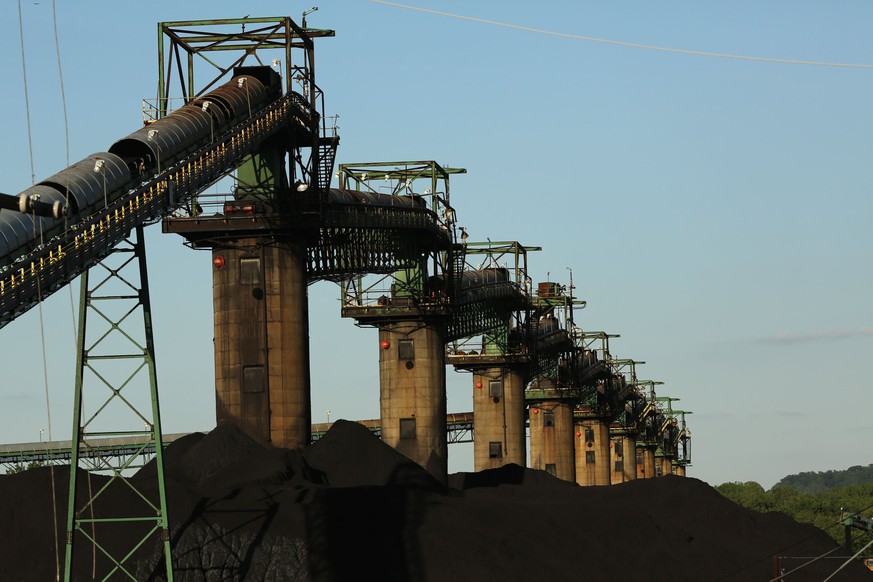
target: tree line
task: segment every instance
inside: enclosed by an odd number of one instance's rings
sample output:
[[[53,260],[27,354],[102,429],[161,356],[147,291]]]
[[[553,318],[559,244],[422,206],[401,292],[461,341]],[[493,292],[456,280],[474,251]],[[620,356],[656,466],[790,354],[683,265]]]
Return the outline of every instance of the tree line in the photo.
[[[787,476],[780,480],[777,485],[785,485],[806,493],[822,493],[831,489],[868,483],[873,483],[873,464],[865,466],[857,465],[844,470],[832,470],[821,472],[804,472]]]
[[[823,530],[842,546],[845,536],[844,526],[840,523],[846,516],[857,513],[866,518],[873,518],[873,482],[830,488],[820,492],[811,493],[802,491],[780,482],[768,491],[756,482],[732,482],[719,485],[714,489],[741,506],[761,512],[779,511],[786,514],[798,521],[812,524]],[[852,534],[853,552],[859,551],[865,544],[869,543],[871,534],[856,530]]]

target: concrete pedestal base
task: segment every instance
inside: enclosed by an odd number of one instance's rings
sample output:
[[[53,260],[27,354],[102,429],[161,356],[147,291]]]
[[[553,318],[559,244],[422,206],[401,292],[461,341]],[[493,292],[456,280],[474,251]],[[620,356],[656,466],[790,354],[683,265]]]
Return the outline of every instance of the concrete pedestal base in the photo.
[[[507,368],[494,367],[475,371],[473,375],[473,408],[475,421],[474,440],[474,465],[476,471],[497,468],[510,463],[525,466],[526,460],[524,380],[520,372]]]
[[[576,480],[574,453],[573,410],[569,404],[558,401],[544,401],[536,404],[532,404],[530,412],[531,468],[545,470],[561,479],[572,482]]]
[[[235,423],[247,434],[259,442],[287,448],[299,448],[309,444],[311,424],[308,319],[305,250],[303,245],[288,241],[261,248],[259,239],[235,240],[233,246],[213,249],[213,291],[215,334],[216,404],[218,424]]]
[[[436,327],[417,322],[399,322],[379,326],[380,408],[382,440],[420,465],[441,482],[447,482],[447,452],[444,332]]]

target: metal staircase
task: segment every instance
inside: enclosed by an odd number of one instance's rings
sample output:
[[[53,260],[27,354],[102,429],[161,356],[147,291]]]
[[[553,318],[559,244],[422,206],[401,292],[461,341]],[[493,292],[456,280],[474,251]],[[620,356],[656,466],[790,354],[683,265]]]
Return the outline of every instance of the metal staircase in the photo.
[[[337,148],[339,141],[339,136],[335,135],[330,137],[320,137],[318,145],[318,166],[316,179],[319,190],[322,191],[329,189],[332,178]]]

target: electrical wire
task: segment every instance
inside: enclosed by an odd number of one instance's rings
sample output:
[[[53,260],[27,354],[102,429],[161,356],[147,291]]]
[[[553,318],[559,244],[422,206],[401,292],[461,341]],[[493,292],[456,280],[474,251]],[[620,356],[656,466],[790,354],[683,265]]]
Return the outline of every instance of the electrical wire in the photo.
[[[791,570],[780,575],[775,578],[771,579],[770,582],[777,582],[809,565],[818,561],[826,557],[837,550],[842,549],[838,546],[837,546],[825,553],[810,560]]]
[[[820,534],[840,525],[840,522],[835,522],[826,528],[821,529],[810,535],[778,550],[772,554],[751,562],[739,569],[721,578],[717,582],[726,581],[762,561],[772,558],[773,555],[778,555],[793,547],[803,543],[820,535]],[[840,545],[820,556],[816,557],[811,561],[816,561],[840,548]],[[812,562],[809,562],[798,567],[799,569]],[[781,576],[772,580],[782,580]]]
[[[48,437],[49,441],[53,441],[48,375],[47,354],[45,339],[45,332],[44,319],[42,305],[43,301],[39,276],[37,279],[38,310],[39,314],[41,344],[43,359],[43,375],[44,379]],[[56,580],[60,580],[60,560],[59,553],[60,549],[58,531],[57,498],[56,483],[54,469],[54,463],[49,462],[52,497],[52,504],[53,526],[55,549],[56,573]],[[36,217],[34,214],[34,219],[36,222]]]
[[[873,539],[868,543],[863,547],[857,553],[847,560],[835,571],[827,578],[823,581],[826,582],[832,579],[836,574],[844,568],[855,559],[859,556],[873,544]],[[859,515],[868,510],[873,508],[873,504],[868,506],[855,513]],[[827,529],[840,525],[841,522],[837,522],[837,523],[830,526]]]
[[[53,29],[56,51],[56,56],[58,71],[60,92],[64,122],[65,138],[65,167],[70,167],[70,143],[68,113],[65,96],[65,88],[63,76],[57,22],[56,0],[52,0]],[[77,343],[75,305],[72,288],[72,285],[67,285],[69,295],[74,343]],[[69,226],[69,216],[65,214],[64,219],[65,225],[65,231]],[[65,201],[69,207],[69,192],[65,192]]]
[[[66,168],[70,166],[70,145],[68,113],[65,96],[65,89],[63,77],[61,55],[59,45],[59,38],[57,22],[56,0],[52,0],[53,29],[56,53],[65,135]],[[91,517],[92,561],[92,577],[96,577],[96,564],[97,540],[94,517],[94,507],[92,502],[89,506]],[[67,285],[69,292],[73,338],[73,345],[78,346],[77,322],[75,304],[71,285]],[[93,499],[93,490],[90,470],[87,474],[87,482],[89,499]],[[69,190],[65,195],[65,201],[69,206]],[[68,218],[65,214],[65,230],[69,227]],[[76,442],[70,446],[79,446]],[[71,471],[78,468],[71,467]]]
[[[546,35],[598,43],[664,52],[718,58],[773,63],[842,68],[873,69],[873,64],[844,63],[760,57],[674,48],[623,41],[558,32],[467,16],[380,0],[370,0],[371,2],[393,7],[451,18],[506,28]]]
[[[28,149],[31,174],[31,188],[35,188],[35,172],[31,120],[29,104],[29,96],[27,80],[26,58],[21,0],[18,0],[19,30],[24,93],[28,142]],[[40,334],[43,362],[44,395],[46,408],[48,437],[53,442],[50,397],[48,377],[47,353],[45,339],[45,330],[40,279],[36,277]],[[49,462],[52,497],[52,510],[54,541],[55,547],[56,580],[60,580],[60,568],[57,508],[57,497],[54,464]],[[42,221],[37,218],[34,211],[33,220],[34,229],[39,228],[40,243],[43,243]]]
[[[70,167],[70,145],[68,113],[66,102],[61,58],[57,22],[56,0],[52,0],[53,31],[56,51],[56,55],[65,134],[65,167]],[[71,320],[71,327],[73,335],[73,345],[78,347],[77,322],[75,304],[73,294],[72,285],[67,285],[69,293]],[[92,503],[90,510],[92,521],[91,525],[92,551],[92,577],[96,577],[96,534],[94,522],[94,511]],[[93,497],[91,476],[89,471],[88,480],[89,499]],[[65,225],[65,231],[69,226],[69,217],[65,215],[64,219]],[[65,200],[68,206],[70,194],[68,190],[65,194]],[[78,443],[71,443],[71,446],[78,446]],[[70,470],[77,470],[72,466]]]
[[[870,509],[873,509],[873,503],[865,508],[862,509],[854,513],[858,514],[861,514],[866,511]]]
[[[61,102],[64,122],[65,144],[65,167],[70,167],[70,139],[68,110],[65,95],[65,88],[63,74],[57,22],[57,6],[56,0],[52,0],[53,35],[55,44]],[[78,344],[78,339],[76,325],[76,313],[72,285],[67,285],[70,303],[71,325],[74,346]],[[96,566],[96,543],[92,549],[92,565]],[[69,216],[67,212],[64,216],[64,229],[69,229]],[[64,196],[65,202],[69,208],[70,191],[66,191]],[[96,534],[93,529],[92,522],[92,538],[96,541]],[[89,496],[91,486],[89,473]],[[92,577],[96,576],[92,567]],[[94,517],[92,508],[92,518]]]
[[[26,67],[25,50],[23,31],[23,20],[21,4],[21,0],[18,0],[19,26],[20,42],[22,62],[23,86],[25,101],[25,105],[29,155],[31,176],[31,185],[35,185],[35,175],[31,125]]]
[[[838,546],[833,549],[813,559],[809,562],[805,563],[789,572],[771,580],[773,582],[781,580],[786,576],[818,560],[823,558],[831,553],[841,548]],[[819,535],[819,531],[807,537],[777,551],[776,554],[779,554],[795,546]],[[749,564],[720,580],[726,580],[730,578],[757,563],[768,558],[766,557]],[[839,526],[842,522],[838,521],[825,528],[821,529],[822,532],[827,532],[833,528]],[[873,508],[873,503],[855,513],[861,514],[869,509]],[[868,544],[862,551],[871,545]],[[841,570],[846,564],[840,567]]]
[[[827,582],[833,578],[836,574],[845,568],[845,567],[859,556],[873,544],[873,539],[870,541],[855,554],[847,560],[835,571],[822,582]]]
[[[65,90],[63,78],[57,23],[56,0],[52,0],[53,28],[60,87],[60,91],[64,121],[65,139],[66,165],[68,168],[70,164],[70,140],[69,135],[68,112],[65,97]]]

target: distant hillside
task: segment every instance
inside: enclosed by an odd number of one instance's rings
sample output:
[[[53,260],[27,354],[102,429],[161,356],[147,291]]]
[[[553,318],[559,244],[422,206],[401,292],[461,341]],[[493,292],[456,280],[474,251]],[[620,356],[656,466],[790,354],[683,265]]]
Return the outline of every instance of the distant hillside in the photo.
[[[864,467],[859,465],[851,467],[845,470],[832,470],[821,472],[805,472],[787,476],[778,482],[776,486],[782,485],[790,487],[801,492],[813,494],[826,492],[832,489],[854,485],[861,485],[873,482],[873,464]]]

